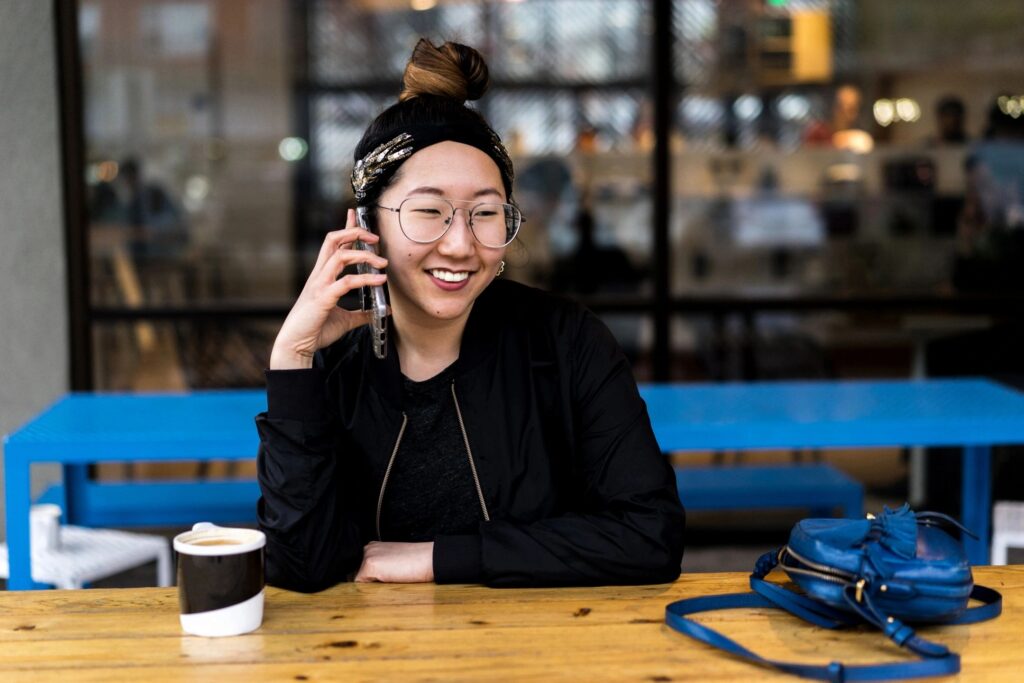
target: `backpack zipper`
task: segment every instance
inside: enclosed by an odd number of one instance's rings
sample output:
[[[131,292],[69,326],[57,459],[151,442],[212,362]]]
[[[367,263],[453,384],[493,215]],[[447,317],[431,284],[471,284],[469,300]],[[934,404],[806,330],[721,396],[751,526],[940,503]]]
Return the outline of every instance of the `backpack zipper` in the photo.
[[[779,553],[779,560],[786,570],[807,575],[827,581],[844,584],[852,584],[857,575],[841,570],[825,565],[808,560],[792,550],[789,546],[785,546]],[[789,554],[800,563],[810,567],[813,571],[797,567],[786,565],[781,561],[784,554]]]
[[[454,379],[451,384],[451,391],[457,414],[459,425],[461,429],[474,482],[485,521],[490,521],[490,517],[483,494],[482,489],[473,457],[469,441],[455,389]]]
[[[382,481],[378,499],[376,519],[376,528],[378,540],[382,540],[380,520],[385,489],[402,439],[407,425],[408,419],[407,415],[403,412],[403,421],[391,455]]]

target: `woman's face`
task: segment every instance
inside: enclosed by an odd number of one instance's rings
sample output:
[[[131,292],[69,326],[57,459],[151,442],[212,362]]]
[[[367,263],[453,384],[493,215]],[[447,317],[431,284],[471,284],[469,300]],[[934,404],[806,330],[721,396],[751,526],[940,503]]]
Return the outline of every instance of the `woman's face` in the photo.
[[[389,291],[393,309],[401,314],[419,317],[425,322],[458,320],[467,317],[474,301],[495,277],[506,248],[488,248],[475,240],[468,223],[468,211],[476,202],[506,202],[501,175],[496,164],[487,154],[472,146],[445,140],[418,151],[403,163],[394,181],[382,194],[377,204],[395,209],[409,196],[438,196],[457,201],[453,223],[441,239],[428,244],[420,244],[407,239],[401,230],[397,212],[377,210],[383,255],[389,260],[387,268]]]

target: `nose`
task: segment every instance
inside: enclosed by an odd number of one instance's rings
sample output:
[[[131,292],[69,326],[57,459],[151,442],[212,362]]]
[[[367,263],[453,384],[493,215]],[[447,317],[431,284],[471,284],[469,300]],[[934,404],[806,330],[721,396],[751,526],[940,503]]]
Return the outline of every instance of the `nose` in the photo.
[[[458,207],[451,218],[452,223],[438,244],[438,252],[446,256],[459,257],[464,257],[472,254],[474,249],[474,238],[469,223],[469,209]]]

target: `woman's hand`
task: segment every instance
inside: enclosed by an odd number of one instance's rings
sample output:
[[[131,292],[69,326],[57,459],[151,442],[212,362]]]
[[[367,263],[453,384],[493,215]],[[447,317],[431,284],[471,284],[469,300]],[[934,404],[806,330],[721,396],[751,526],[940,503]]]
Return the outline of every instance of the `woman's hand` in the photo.
[[[354,580],[358,582],[377,582],[400,583],[432,582],[434,578],[433,565],[433,542],[406,543],[386,542],[371,542],[365,546],[362,564]]]
[[[379,237],[364,229],[357,227],[354,210],[349,209],[345,229],[328,233],[321,248],[317,261],[303,289],[289,313],[276,338],[270,360],[270,369],[294,369],[311,367],[313,355],[316,351],[329,345],[349,331],[370,321],[370,312],[349,311],[336,306],[340,297],[357,288],[385,284],[387,275],[353,274],[338,278],[346,266],[363,262],[382,270],[387,265],[386,259],[362,249],[354,249],[356,240],[374,244],[379,243]]]

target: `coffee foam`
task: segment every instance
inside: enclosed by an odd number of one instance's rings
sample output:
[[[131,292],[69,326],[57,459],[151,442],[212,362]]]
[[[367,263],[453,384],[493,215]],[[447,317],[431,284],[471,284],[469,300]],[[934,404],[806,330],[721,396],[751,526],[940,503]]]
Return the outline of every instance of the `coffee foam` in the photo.
[[[174,538],[174,548],[176,552],[191,555],[211,556],[247,553],[264,547],[266,542],[265,536],[261,531],[250,529],[221,527],[210,524],[197,524],[192,530],[178,535]],[[231,544],[213,545],[195,545],[202,541],[210,541],[216,539],[230,540]]]

